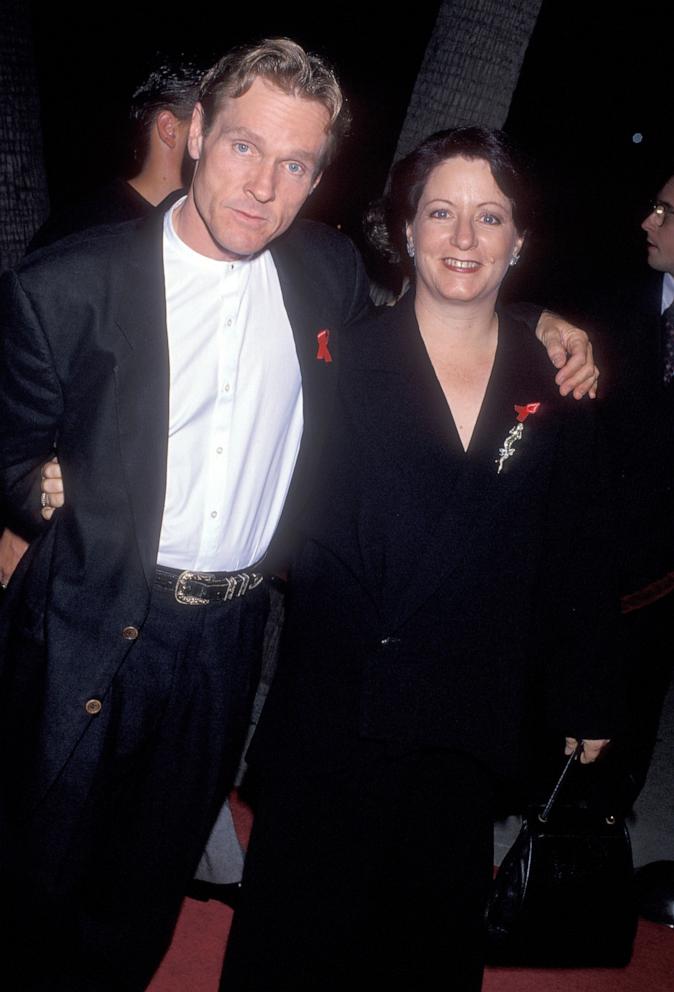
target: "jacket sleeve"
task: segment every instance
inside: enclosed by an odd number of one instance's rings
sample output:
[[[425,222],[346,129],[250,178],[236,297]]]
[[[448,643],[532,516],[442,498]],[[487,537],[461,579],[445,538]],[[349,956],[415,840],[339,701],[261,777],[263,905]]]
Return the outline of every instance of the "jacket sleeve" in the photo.
[[[610,490],[605,445],[594,410],[588,401],[571,401],[564,412],[547,505],[545,550],[538,585],[538,616],[547,721],[559,733],[587,739],[611,738],[624,729],[627,717],[625,672],[619,636],[619,595],[616,564],[617,540],[614,509]]]
[[[63,407],[63,397],[50,348],[39,319],[15,272],[7,272],[0,278],[0,479],[4,519],[9,527],[31,540],[47,525],[40,513],[40,467],[53,456]]]

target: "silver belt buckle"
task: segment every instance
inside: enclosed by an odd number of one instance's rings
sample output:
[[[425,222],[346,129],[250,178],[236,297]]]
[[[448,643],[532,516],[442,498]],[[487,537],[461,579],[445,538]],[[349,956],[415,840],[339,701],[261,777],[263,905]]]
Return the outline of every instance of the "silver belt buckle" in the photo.
[[[201,597],[190,595],[185,591],[188,582],[192,580],[202,581],[207,577],[202,574],[186,570],[181,573],[176,581],[174,593],[176,601],[185,605],[196,605],[194,606],[208,605],[209,601],[208,599]]]
[[[239,598],[245,595],[247,591],[257,588],[264,580],[264,575],[259,573],[239,573],[211,583],[215,588],[226,587],[222,602],[230,602],[235,596]],[[186,592],[187,583],[192,580],[208,583],[212,581],[213,577],[210,573],[199,573],[185,570],[181,573],[176,581],[174,593],[176,600],[180,603],[186,605],[202,606],[209,605],[210,599],[191,595]]]

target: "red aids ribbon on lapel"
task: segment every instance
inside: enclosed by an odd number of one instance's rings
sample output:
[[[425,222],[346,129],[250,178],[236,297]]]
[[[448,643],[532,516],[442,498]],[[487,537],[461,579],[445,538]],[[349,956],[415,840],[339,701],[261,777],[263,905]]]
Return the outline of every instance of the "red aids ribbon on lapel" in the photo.
[[[328,363],[332,363],[332,357],[328,347],[330,332],[328,329],[323,329],[317,333],[318,347],[316,359]]]
[[[516,420],[519,422],[524,422],[530,414],[536,413],[540,406],[540,402],[532,403],[524,405],[519,405],[515,404],[514,408],[517,414]]]

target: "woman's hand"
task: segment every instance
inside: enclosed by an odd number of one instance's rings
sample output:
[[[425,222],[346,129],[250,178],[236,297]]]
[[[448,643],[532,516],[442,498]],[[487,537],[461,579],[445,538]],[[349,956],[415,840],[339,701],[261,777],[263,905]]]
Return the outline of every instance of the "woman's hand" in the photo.
[[[594,363],[592,345],[586,332],[551,312],[544,310],[541,314],[536,329],[536,336],[544,346],[553,365],[560,370],[555,378],[561,395],[565,396],[572,392],[575,399],[579,399],[587,393],[592,399],[596,398],[599,371]]]
[[[63,506],[65,501],[61,471],[58,459],[54,457],[42,467],[41,473],[42,517],[49,521],[55,509]]]
[[[586,739],[584,738],[582,742],[582,752],[580,756],[580,763],[587,764],[596,761],[606,747],[611,741],[607,739]],[[566,737],[565,742],[565,755],[571,755],[578,745],[578,739],[571,737]]]

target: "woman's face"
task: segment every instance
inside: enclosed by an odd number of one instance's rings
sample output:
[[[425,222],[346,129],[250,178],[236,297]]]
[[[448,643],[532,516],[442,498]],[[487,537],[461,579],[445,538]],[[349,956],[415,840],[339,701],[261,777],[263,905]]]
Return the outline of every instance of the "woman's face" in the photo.
[[[498,187],[487,160],[454,157],[444,161],[432,171],[423,190],[414,219],[406,228],[407,238],[414,246],[417,277],[416,296],[437,302],[474,302],[483,300],[495,303],[498,290],[514,255],[518,253],[523,242],[514,225],[510,200]]]

